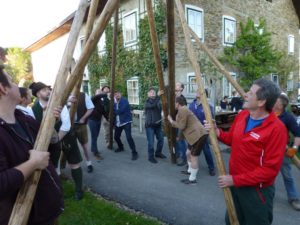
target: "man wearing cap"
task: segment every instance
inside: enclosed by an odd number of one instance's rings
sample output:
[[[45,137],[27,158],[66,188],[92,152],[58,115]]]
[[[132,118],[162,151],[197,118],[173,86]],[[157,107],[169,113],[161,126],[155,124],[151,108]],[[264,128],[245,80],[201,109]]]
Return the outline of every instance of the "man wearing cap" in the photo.
[[[122,97],[121,93],[117,90],[114,94],[114,112],[116,117],[115,122],[115,131],[114,138],[117,143],[118,147],[119,148],[115,150],[115,152],[119,152],[124,151],[124,147],[122,142],[120,138],[121,136],[122,131],[125,130],[126,136],[127,141],[131,149],[132,153],[132,160],[137,160],[138,156],[138,155],[134,141],[132,137],[131,132],[132,115],[130,110],[130,106],[128,100]]]
[[[289,102],[289,98],[285,93],[281,93],[276,102],[273,108],[274,112],[287,128],[287,133],[291,132],[294,137],[294,142],[289,146],[294,146],[288,148],[283,161],[280,171],[282,175],[284,183],[287,193],[288,201],[293,208],[298,211],[300,210],[300,206],[299,195],[295,187],[295,183],[291,173],[291,169],[290,160],[295,154],[300,144],[300,128],[296,121],[296,120],[292,114],[286,111],[286,107],[288,106]]]
[[[144,109],[145,113],[145,125],[146,133],[148,144],[148,158],[149,162],[153,163],[157,163],[157,161],[154,157],[154,136],[156,136],[157,141],[157,145],[155,153],[155,157],[158,158],[166,158],[166,157],[162,152],[164,140],[161,123],[162,119],[161,112],[162,114],[162,108],[161,104],[160,99],[161,92],[159,90],[158,95],[160,96],[156,96],[156,92],[154,88],[150,87],[147,92],[148,98],[145,103]]]
[[[58,140],[62,141],[63,149],[64,153],[69,164],[71,168],[71,172],[75,185],[75,197],[78,201],[83,197],[82,184],[82,170],[80,164],[82,160],[80,152],[77,144],[76,137],[74,132],[70,132],[71,125],[69,113],[65,105],[60,116],[61,121],[56,123],[55,128],[58,133]],[[32,94],[37,98],[32,108],[34,114],[37,121],[41,122],[43,118],[43,112],[47,106],[51,93],[51,87],[41,82],[34,82],[28,87],[32,90]],[[60,143],[57,143],[57,148],[55,154],[52,154],[50,157],[53,163],[57,170],[57,173],[60,174],[59,161],[61,150]]]

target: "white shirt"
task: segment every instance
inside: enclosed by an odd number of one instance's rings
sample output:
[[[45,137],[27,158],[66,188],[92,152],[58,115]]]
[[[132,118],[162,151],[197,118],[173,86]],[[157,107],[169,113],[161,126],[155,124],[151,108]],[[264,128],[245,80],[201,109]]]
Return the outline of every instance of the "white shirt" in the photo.
[[[29,107],[25,107],[21,105],[17,105],[16,108],[17,109],[21,110],[24,114],[30,116],[35,119],[34,113],[33,112],[31,108]]]

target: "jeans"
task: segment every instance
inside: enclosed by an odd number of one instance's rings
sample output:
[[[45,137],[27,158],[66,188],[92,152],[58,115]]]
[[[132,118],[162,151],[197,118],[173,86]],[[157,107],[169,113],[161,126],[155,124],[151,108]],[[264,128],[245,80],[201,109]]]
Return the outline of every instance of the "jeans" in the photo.
[[[95,154],[99,153],[97,145],[97,140],[100,132],[101,124],[101,118],[99,121],[93,120],[89,119],[91,120],[88,120],[88,124],[90,129],[91,135],[91,151]]]
[[[208,167],[209,171],[213,171],[214,169],[214,163],[210,148],[209,146],[208,139],[207,139],[203,147],[203,150],[204,154]]]
[[[157,144],[156,150],[155,153],[156,154],[162,153],[163,143],[164,145],[164,139],[162,131],[161,126],[157,126],[159,127],[147,127],[146,129],[146,133],[148,144],[148,157],[149,159],[154,157],[154,135],[156,136]]]
[[[120,127],[117,127],[116,125],[115,129],[114,138],[118,145],[119,149],[124,149],[124,147],[120,138],[121,136],[122,131],[125,130],[126,138],[129,145],[132,151],[132,153],[136,153],[136,149],[135,144],[132,137],[131,132],[131,123],[128,123]]]
[[[291,170],[290,161],[288,157],[284,157],[283,163],[281,167],[280,171],[282,175],[285,187],[287,192],[287,196],[289,200],[292,200],[299,199],[299,196],[296,190],[293,178],[291,172]]]

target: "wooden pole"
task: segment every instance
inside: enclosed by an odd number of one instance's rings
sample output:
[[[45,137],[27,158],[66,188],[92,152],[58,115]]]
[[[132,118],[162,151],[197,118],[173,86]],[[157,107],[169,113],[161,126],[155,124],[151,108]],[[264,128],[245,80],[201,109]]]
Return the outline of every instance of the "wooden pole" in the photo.
[[[80,77],[83,72],[86,65],[90,56],[95,48],[99,40],[113,13],[116,9],[118,0],[109,0],[106,4],[99,18],[98,18],[91,34],[76,65],[73,71],[72,72],[65,89],[60,103],[63,104],[67,101],[69,93],[70,93],[76,82]]]
[[[296,156],[298,155],[294,155],[291,159],[291,160],[298,169],[300,169],[300,161],[298,157]]]
[[[47,151],[49,145],[50,139],[54,129],[55,119],[53,115],[53,111],[55,107],[59,106],[59,99],[64,91],[64,86],[66,82],[66,77],[72,58],[75,47],[83,20],[88,4],[88,0],[81,0],[73,22],[66,48],[63,55],[61,64],[57,75],[56,80],[52,94],[43,119],[39,131],[34,147],[37,151]],[[23,225],[27,224],[32,205],[35,195],[39,179],[41,174],[40,170],[34,172],[32,176],[26,181],[20,190],[17,197],[9,222],[9,225]]]
[[[117,2],[117,6],[115,12],[114,20],[113,35],[112,57],[111,72],[112,79],[111,80],[110,102],[109,109],[109,143],[108,148],[111,149],[113,148],[113,133],[114,112],[113,110],[114,106],[114,102],[115,82],[116,71],[117,53],[117,47],[118,33],[119,13],[119,0]]]
[[[209,105],[207,101],[204,86],[201,79],[200,69],[196,59],[196,56],[193,50],[192,44],[190,38],[190,33],[184,15],[184,11],[180,0],[175,0],[176,5],[178,10],[185,38],[186,47],[187,47],[188,56],[190,60],[196,76],[196,80],[198,87],[198,92],[199,92],[204,111],[206,120],[211,124],[213,124],[212,118]],[[226,173],[225,167],[220,153],[220,149],[218,145],[217,136],[215,130],[211,129],[209,133],[210,140],[212,145],[215,156],[217,167],[220,175],[225,175]],[[239,224],[236,213],[231,193],[229,188],[223,188],[225,200],[229,216],[230,221],[232,225],[237,225]]]
[[[156,69],[159,85],[160,90],[164,90],[165,88],[164,80],[163,75],[163,71],[161,63],[160,53],[159,48],[158,39],[155,26],[153,9],[152,4],[152,0],[146,0],[146,2],[148,17],[150,29],[151,38],[154,57],[155,61]],[[162,106],[164,117],[164,129],[166,136],[167,134],[169,148],[171,157],[171,159],[175,158],[175,160],[170,160],[175,163],[176,159],[175,155],[173,151],[174,145],[171,138],[170,128],[170,124],[168,122],[167,115],[169,114],[168,111],[168,103],[167,99],[166,94],[162,94],[164,95],[161,95]]]
[[[233,79],[231,75],[225,68],[222,64],[212,53],[200,40],[199,38],[193,30],[189,27],[188,28],[190,33],[191,33],[197,44],[200,48],[202,50],[207,54],[213,63],[219,70],[222,74],[224,74],[227,79],[239,93],[242,98],[245,98],[245,92],[241,86]]]
[[[168,67],[169,99],[169,114],[173,117],[171,118],[175,118],[175,24],[174,13],[175,9],[174,0],[168,0],[166,1],[167,7],[167,42],[168,50],[167,48],[168,58]],[[172,146],[176,146],[175,145],[175,139],[176,131],[174,128],[170,127],[169,132],[170,141]],[[175,148],[173,147],[173,152],[171,160],[172,163],[176,163]]]
[[[85,38],[83,46],[84,46],[91,33],[96,16],[99,0],[92,0],[90,7],[87,21],[86,26]],[[84,73],[83,72],[81,78],[79,78],[72,92],[72,95],[75,96],[76,100],[76,102],[71,104],[70,111],[70,115],[71,123],[73,126],[76,110],[77,112],[78,103],[83,76]],[[75,63],[71,70],[72,71],[75,66]]]

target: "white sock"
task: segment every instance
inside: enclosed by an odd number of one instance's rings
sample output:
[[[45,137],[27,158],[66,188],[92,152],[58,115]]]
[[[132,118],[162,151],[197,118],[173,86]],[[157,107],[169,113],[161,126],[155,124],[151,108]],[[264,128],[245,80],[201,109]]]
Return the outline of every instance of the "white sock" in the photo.
[[[189,161],[187,161],[188,165],[188,170],[186,171],[190,173],[192,168],[191,167],[191,162]]]
[[[92,162],[90,161],[86,161],[86,165],[88,166],[92,165]]]
[[[196,180],[196,176],[197,176],[198,169],[194,169],[192,167],[190,171],[191,173],[189,177],[190,182],[191,181]]]

